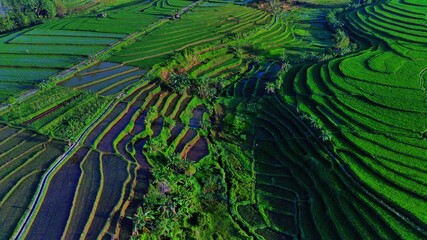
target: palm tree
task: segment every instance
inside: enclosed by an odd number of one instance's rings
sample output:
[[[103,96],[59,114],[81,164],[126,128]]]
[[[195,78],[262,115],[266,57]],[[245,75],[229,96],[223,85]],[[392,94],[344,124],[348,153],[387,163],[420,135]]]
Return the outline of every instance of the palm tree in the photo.
[[[324,129],[321,135],[320,138],[322,141],[330,141],[332,138],[332,134],[329,130],[325,129],[325,131]]]
[[[133,218],[131,218],[134,222],[134,233],[137,235],[139,235],[139,230],[141,230],[146,233],[149,233],[151,228],[152,231],[153,221],[155,219],[154,214],[154,212],[149,210],[147,211],[145,211],[141,208],[143,207],[139,207],[136,214],[135,214]]]

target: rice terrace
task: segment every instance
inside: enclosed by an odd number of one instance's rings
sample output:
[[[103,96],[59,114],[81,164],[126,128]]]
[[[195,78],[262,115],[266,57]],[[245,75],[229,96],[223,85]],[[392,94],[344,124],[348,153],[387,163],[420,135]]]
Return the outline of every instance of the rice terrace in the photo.
[[[427,239],[427,0],[0,0],[0,240],[134,239],[253,239],[276,240],[299,239],[373,239]]]

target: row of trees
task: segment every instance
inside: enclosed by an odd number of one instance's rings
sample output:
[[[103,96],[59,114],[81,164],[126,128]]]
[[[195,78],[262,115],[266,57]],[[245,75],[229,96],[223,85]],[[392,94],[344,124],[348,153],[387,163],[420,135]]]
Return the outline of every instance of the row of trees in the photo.
[[[3,8],[6,10],[0,16],[0,32],[4,32],[14,30],[35,24],[41,21],[41,19],[50,18],[57,16],[57,8],[61,8],[62,6],[54,0],[3,0]]]
[[[335,45],[335,52],[339,55],[345,55],[350,53],[356,50],[358,46],[354,43],[352,43],[349,37],[346,33],[344,29],[344,23],[341,22],[337,17],[338,14],[344,10],[342,9],[335,9],[330,11],[329,11],[326,17],[329,29],[334,33]]]
[[[218,96],[223,87],[223,79],[219,78],[215,78],[201,77],[196,79],[191,77],[186,73],[172,73],[169,78],[166,82],[166,84],[172,91],[177,93],[182,94],[186,93],[192,95],[196,95],[202,99],[213,100]]]
[[[292,67],[291,63],[288,60],[288,58],[284,51],[284,53],[283,55],[280,59],[280,66],[281,66],[279,70],[276,74],[276,76],[275,81],[269,82],[266,84],[265,89],[267,93],[275,93],[276,91],[281,89],[284,83],[286,74],[287,74]]]

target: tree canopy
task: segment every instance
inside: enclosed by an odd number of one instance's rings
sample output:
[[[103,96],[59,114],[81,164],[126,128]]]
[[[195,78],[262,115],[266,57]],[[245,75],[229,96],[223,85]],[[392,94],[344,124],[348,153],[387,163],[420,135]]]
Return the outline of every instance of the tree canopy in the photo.
[[[4,9],[8,9],[0,16],[0,32],[10,31],[34,24],[38,22],[44,18],[51,18],[56,16],[57,12],[56,8],[56,4],[54,0],[3,0],[2,3]]]

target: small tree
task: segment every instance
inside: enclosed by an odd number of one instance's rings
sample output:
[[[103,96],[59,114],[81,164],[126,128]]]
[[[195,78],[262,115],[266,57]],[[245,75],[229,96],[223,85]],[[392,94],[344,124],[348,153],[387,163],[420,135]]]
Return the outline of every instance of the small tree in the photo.
[[[157,137],[149,140],[149,141],[144,148],[145,148],[148,153],[156,155],[157,153],[165,150],[167,146],[167,144],[166,140],[161,138],[162,137]]]
[[[56,1],[56,12],[57,16],[61,18],[65,17],[66,13],[66,9],[62,2],[60,1]]]
[[[19,99],[16,97],[11,96],[11,97],[8,98],[7,101],[8,104],[13,104],[17,103]]]
[[[349,38],[344,31],[345,30],[339,29],[338,28],[336,35],[335,33],[336,45],[336,49],[342,51],[340,50],[345,49],[349,47],[350,45],[350,40]]]
[[[212,78],[203,77],[199,79],[198,79],[195,84],[195,89],[196,93],[200,98],[207,99],[211,99],[215,97],[218,91],[219,90],[217,88],[221,87],[222,83],[222,79]]]
[[[146,211],[141,207],[137,208],[137,212],[132,219],[134,222],[134,235],[138,235],[139,234],[139,230],[141,230],[145,233],[149,233],[152,230],[153,226],[153,220],[155,219],[154,214],[154,212],[150,210]]]
[[[269,5],[269,11],[275,15],[278,16],[283,12],[283,9],[282,4],[280,0],[270,0],[268,1]]]
[[[175,125],[176,121],[172,118],[168,116],[165,116],[164,119],[164,126],[168,128],[172,128]]]
[[[238,114],[234,115],[230,113],[229,113],[225,116],[224,120],[224,124],[228,132],[237,136],[239,136],[245,133],[250,127],[249,119],[246,115]]]
[[[265,85],[265,89],[268,94],[272,94],[275,93],[276,88],[276,84],[273,82],[269,82]]]
[[[325,129],[322,132],[321,136],[320,137],[321,140],[325,142],[328,141],[332,140],[332,134],[329,130]]]
[[[169,85],[173,91],[177,93],[182,94],[186,93],[190,88],[191,84],[191,80],[187,73],[172,73],[169,78]]]
[[[277,72],[276,77],[276,81],[275,88],[276,90],[280,90],[281,89],[283,84],[285,80],[286,73],[292,68],[292,66],[289,62],[285,61],[281,63],[281,67],[279,71]]]

